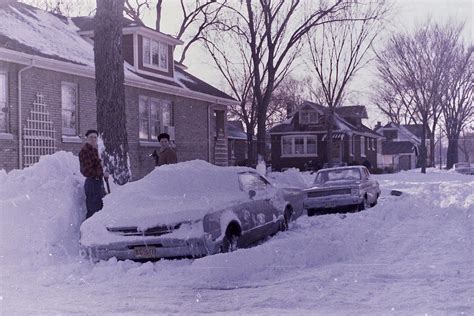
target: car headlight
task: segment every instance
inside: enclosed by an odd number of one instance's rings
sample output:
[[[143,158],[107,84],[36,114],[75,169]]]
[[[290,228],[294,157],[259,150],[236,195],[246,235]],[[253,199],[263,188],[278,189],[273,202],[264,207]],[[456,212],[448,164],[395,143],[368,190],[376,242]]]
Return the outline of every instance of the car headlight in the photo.
[[[360,195],[359,190],[360,189],[351,189],[351,195],[359,196]]]

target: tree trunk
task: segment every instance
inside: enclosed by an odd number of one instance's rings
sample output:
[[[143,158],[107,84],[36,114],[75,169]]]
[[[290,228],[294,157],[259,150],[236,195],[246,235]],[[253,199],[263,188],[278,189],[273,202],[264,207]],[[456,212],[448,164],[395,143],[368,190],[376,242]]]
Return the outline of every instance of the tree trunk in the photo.
[[[429,165],[430,167],[434,167],[435,165],[435,133],[434,130],[431,134],[430,132],[430,151],[429,160],[430,164]]]
[[[421,147],[420,145],[420,157],[421,171],[422,173],[426,173],[426,161],[427,159],[426,140],[427,124],[425,119],[422,124]]]
[[[257,153],[265,159],[266,157],[266,119],[267,117],[266,113],[266,109],[262,105],[257,103]]]
[[[126,113],[124,83],[124,65],[122,53],[122,24],[124,4],[124,0],[97,0],[97,9],[95,18],[94,41],[94,49],[97,105],[97,125],[99,133],[103,140],[105,148],[102,159],[106,168],[112,176],[115,183],[124,184],[130,180],[130,172],[128,162],[128,146],[126,126]]]
[[[158,0],[157,4],[156,5],[156,20],[155,27],[156,31],[160,31],[161,20],[162,4],[162,0]]]
[[[333,138],[333,124],[334,114],[331,109],[330,111],[329,109],[326,121],[327,127],[327,136],[326,140],[327,142],[326,151],[328,167],[332,167],[332,158]]]
[[[458,162],[458,141],[456,136],[452,137],[449,137],[448,143],[447,154],[447,164],[446,169],[451,169],[452,168],[454,164]]]
[[[253,131],[249,131],[249,129],[247,129],[247,166],[252,166],[256,165],[256,162],[254,148]]]

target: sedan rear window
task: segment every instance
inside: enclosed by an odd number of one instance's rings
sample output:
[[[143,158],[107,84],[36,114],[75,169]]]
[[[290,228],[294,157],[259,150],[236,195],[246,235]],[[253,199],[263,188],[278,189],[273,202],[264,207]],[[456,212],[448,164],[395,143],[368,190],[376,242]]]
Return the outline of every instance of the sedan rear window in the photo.
[[[330,181],[334,181],[357,180],[361,180],[361,176],[360,171],[358,168],[354,168],[350,169],[346,169],[332,170],[322,171],[318,172],[318,173],[315,179],[315,183],[325,183]]]

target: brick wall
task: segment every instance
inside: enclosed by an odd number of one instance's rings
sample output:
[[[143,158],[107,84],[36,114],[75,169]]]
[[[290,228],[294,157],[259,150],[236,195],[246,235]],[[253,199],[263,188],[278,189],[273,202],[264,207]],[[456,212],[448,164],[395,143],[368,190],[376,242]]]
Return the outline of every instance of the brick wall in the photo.
[[[7,63],[0,61],[0,71],[7,73],[7,104],[9,105],[9,109],[7,123],[7,134],[0,137],[0,169],[10,170],[18,166],[18,137],[14,136],[18,134],[18,113],[16,105],[18,101],[17,79],[18,80],[17,72],[21,67],[20,65],[9,63]]]
[[[214,133],[208,127],[208,103],[202,101],[160,93],[153,91],[127,86],[125,90],[126,96],[127,133],[129,145],[132,176],[134,180],[141,178],[151,171],[155,166],[154,159],[148,156],[155,149],[159,150],[159,143],[140,142],[138,130],[139,122],[138,102],[141,95],[173,101],[173,119],[175,127],[177,161],[183,161],[195,159],[210,160],[209,153],[209,137],[211,141],[211,147],[214,143]],[[56,131],[56,142],[57,150],[66,150],[77,154],[82,146],[82,143],[70,142],[63,142],[62,136],[61,99],[61,82],[71,82],[77,84],[79,109],[78,124],[78,133],[81,137],[89,129],[97,127],[96,114],[95,79],[81,77],[38,68],[31,68],[22,73],[22,125],[24,125],[30,110],[38,92],[43,95]],[[9,131],[13,136],[13,140],[0,139],[0,168],[8,171],[18,167],[18,94],[17,85],[18,71],[23,66],[0,62],[0,71],[8,71],[8,93],[11,110],[9,121]],[[212,123],[212,114],[215,109],[226,110],[225,106],[212,105],[210,111],[211,115],[210,122]]]

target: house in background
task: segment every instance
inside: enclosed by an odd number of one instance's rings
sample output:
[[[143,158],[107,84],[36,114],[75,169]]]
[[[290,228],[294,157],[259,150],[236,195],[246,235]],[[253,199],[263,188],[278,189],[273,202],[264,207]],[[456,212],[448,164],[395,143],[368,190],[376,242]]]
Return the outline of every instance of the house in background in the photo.
[[[383,162],[381,168],[388,168],[395,171],[413,169],[419,166],[418,158],[421,141],[422,130],[420,125],[399,125],[391,122],[383,126],[378,122],[375,128],[376,132],[386,137],[382,145]],[[429,154],[430,152],[429,139],[426,140],[428,165],[429,165]]]
[[[397,171],[402,170],[407,170],[412,169],[416,167],[417,157],[417,147],[412,142],[408,141],[386,141],[382,143],[382,163],[381,167],[387,170]]]
[[[70,151],[77,154],[82,146],[84,133],[89,129],[97,127],[96,114],[95,79],[93,40],[94,19],[89,17],[66,18],[14,1],[0,4],[0,18],[2,25],[0,29],[0,169],[10,170],[29,166],[38,161],[40,156],[50,154],[60,150]],[[174,61],[173,55],[176,45],[182,45],[181,41],[171,36],[124,19],[122,38],[125,74],[125,90],[128,142],[132,175],[134,180],[141,178],[155,168],[154,160],[148,155],[160,147],[157,137],[160,132],[167,132],[176,146],[178,161],[201,159],[223,166],[228,164],[228,146],[226,123],[227,106],[236,102],[231,97],[187,72],[184,66]]]
[[[238,121],[227,121],[228,152],[229,165],[233,166],[236,165],[245,165],[248,158],[247,143],[247,134],[245,133],[242,121],[236,120]]]
[[[306,101],[302,106],[289,115],[288,119],[270,129],[272,166],[274,170],[282,170],[295,167],[301,170],[322,168],[328,162],[327,153],[326,108],[318,104]],[[332,161],[336,164],[344,165],[368,163],[373,167],[377,167],[381,156],[381,145],[383,137],[363,124],[362,119],[367,119],[367,113],[364,105],[338,107],[334,118],[333,133]]]
[[[459,162],[469,162],[474,163],[474,132],[470,132],[460,136],[458,144],[458,158]]]

